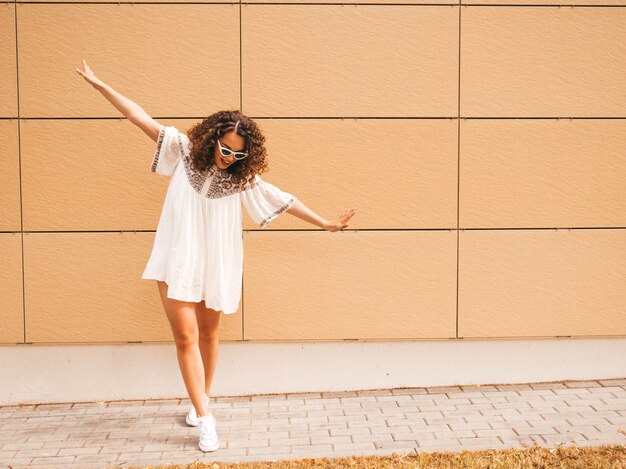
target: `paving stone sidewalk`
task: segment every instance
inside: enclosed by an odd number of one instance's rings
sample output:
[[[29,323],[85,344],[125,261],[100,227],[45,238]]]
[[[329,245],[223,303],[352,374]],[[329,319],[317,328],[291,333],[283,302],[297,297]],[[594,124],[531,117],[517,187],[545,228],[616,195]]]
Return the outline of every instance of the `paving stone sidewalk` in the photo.
[[[0,407],[0,468],[41,467],[80,468],[122,467],[203,461],[244,462],[312,457],[341,457],[351,455],[386,455],[418,451],[450,451],[531,446],[535,443],[547,447],[558,445],[599,446],[605,444],[626,444],[626,379],[499,385],[436,387],[210,398],[209,408],[216,417],[221,446],[216,452],[204,453],[197,446],[198,428],[186,426],[185,416],[191,405],[189,399],[97,402]]]

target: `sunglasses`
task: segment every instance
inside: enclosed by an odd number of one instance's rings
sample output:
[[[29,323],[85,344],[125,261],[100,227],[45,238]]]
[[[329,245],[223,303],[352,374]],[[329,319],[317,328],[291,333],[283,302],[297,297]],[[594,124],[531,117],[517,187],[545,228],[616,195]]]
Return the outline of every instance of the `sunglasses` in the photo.
[[[222,155],[226,157],[230,156],[232,154],[236,160],[240,160],[243,159],[248,156],[248,152],[234,152],[231,150],[227,148],[222,146],[218,138],[217,140],[219,148],[219,149]]]

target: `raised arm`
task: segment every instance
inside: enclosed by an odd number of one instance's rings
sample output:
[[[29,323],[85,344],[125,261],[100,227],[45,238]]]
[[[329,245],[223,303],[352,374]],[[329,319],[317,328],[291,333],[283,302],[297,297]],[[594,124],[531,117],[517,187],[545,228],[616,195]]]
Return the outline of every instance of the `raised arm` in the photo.
[[[148,115],[138,104],[127,98],[99,79],[83,59],[83,71],[77,68],[76,72],[80,75],[90,84],[96,89],[131,122],[143,130],[156,143],[161,126],[158,122]]]

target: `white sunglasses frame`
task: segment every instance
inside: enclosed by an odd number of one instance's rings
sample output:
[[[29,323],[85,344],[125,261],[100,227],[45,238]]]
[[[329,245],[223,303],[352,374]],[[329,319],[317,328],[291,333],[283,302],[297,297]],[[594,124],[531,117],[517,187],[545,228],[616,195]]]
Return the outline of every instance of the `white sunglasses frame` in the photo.
[[[217,139],[219,150],[221,155],[225,157],[229,157],[232,154],[234,156],[235,160],[240,160],[244,159],[248,156],[248,152],[235,152],[228,148],[222,146],[221,142],[220,141],[218,137]],[[226,150],[231,153],[227,155],[224,155],[223,151],[221,150]],[[241,155],[241,154],[245,155],[245,156],[241,158],[237,158],[236,154],[237,155]]]

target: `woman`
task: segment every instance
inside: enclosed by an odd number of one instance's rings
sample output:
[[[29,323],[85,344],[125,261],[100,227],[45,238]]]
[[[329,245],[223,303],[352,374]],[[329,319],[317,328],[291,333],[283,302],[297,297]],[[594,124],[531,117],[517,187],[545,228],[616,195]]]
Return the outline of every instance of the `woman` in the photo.
[[[219,446],[214,417],[208,410],[211,383],[217,361],[219,341],[217,331],[221,313],[230,314],[237,312],[240,299],[243,259],[242,220],[242,204],[259,227],[264,227],[282,212],[287,212],[331,232],[342,231],[348,226],[347,222],[356,212],[355,208],[344,211],[337,221],[329,221],[317,215],[292,195],[261,179],[259,175],[267,168],[265,140],[256,122],[237,111],[218,111],[194,126],[185,134],[173,126],[163,126],[150,117],[140,106],[120,94],[96,77],[83,59],[83,68],[75,70],[123,114],[156,142],[157,148],[150,165],[151,172],[171,177],[157,229],[151,254],[141,279],[156,279],[160,296],[175,340],[179,366],[192,406],[186,417],[187,425],[200,426],[199,448],[203,451],[215,451]]]

